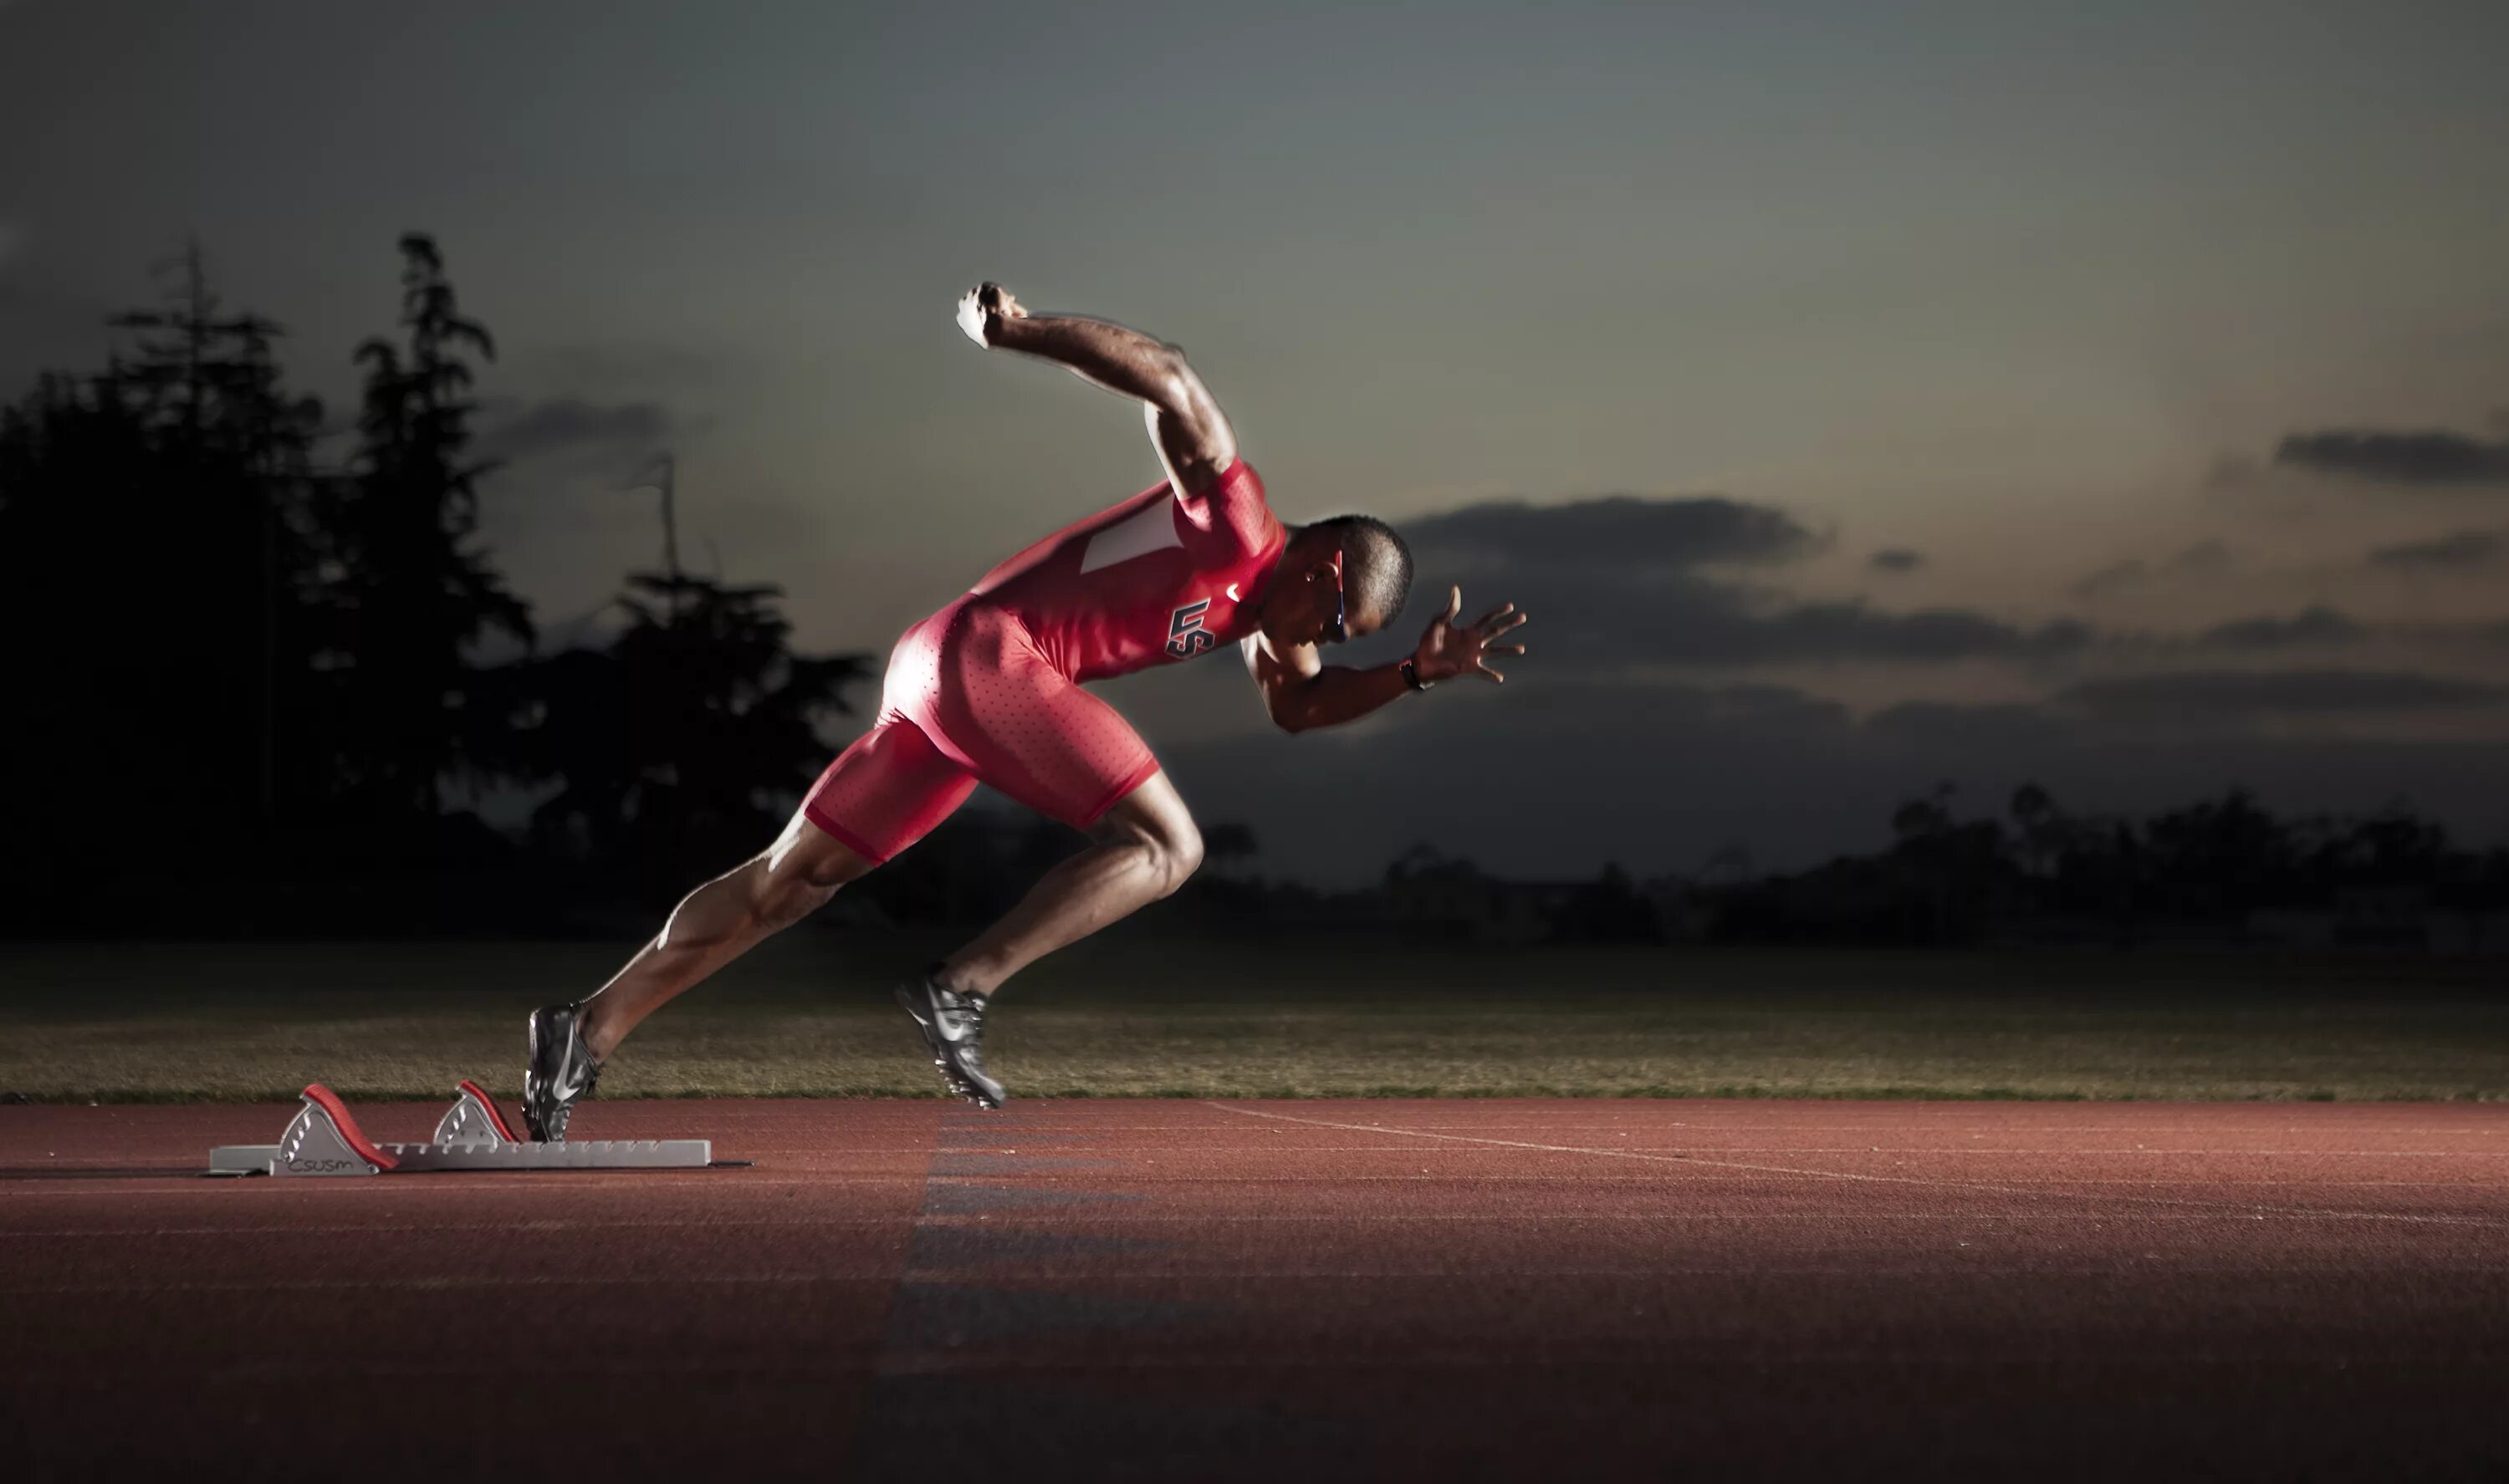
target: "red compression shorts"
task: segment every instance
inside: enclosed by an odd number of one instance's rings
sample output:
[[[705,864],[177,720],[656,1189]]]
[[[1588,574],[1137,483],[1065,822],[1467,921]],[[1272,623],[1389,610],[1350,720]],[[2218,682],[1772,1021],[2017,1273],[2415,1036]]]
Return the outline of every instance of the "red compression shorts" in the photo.
[[[803,802],[805,815],[819,828],[875,863],[887,861],[929,833],[982,782],[1047,816],[1084,830],[1160,769],[1148,748],[1118,713],[1047,663],[1016,617],[963,599],[909,629],[891,652],[878,722],[826,768]]]

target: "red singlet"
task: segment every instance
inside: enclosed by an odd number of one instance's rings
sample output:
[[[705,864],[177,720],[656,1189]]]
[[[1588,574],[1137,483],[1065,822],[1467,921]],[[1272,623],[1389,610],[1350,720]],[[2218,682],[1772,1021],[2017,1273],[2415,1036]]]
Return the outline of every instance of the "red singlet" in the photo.
[[[810,821],[875,863],[890,859],[946,818],[980,781],[1049,816],[1083,829],[1159,769],[1146,745],[1111,707],[1080,687],[1081,683],[1211,652],[1253,632],[1253,612],[1286,542],[1287,531],[1266,505],[1260,479],[1242,460],[1230,465],[1208,497],[1180,495],[1164,482],[1037,542],[991,572],[964,596],[906,631],[891,653],[877,723],[828,767],[804,801]]]

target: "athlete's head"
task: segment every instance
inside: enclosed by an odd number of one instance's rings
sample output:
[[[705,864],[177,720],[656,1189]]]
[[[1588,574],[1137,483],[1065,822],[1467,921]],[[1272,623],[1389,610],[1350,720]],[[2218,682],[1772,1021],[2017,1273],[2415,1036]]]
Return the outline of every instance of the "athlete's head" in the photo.
[[[1372,633],[1395,620],[1406,601],[1412,575],[1412,560],[1404,540],[1386,523],[1366,515],[1344,515],[1299,527],[1292,536],[1264,606],[1261,628],[1277,644],[1321,644]]]

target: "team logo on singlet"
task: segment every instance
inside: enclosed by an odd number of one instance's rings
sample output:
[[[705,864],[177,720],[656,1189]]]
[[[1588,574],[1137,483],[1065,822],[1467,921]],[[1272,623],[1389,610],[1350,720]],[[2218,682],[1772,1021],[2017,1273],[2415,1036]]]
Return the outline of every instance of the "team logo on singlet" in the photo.
[[[1216,647],[1216,637],[1202,626],[1204,617],[1211,605],[1211,600],[1205,599],[1177,608],[1171,614],[1170,636],[1166,646],[1167,652],[1176,658],[1188,658]]]

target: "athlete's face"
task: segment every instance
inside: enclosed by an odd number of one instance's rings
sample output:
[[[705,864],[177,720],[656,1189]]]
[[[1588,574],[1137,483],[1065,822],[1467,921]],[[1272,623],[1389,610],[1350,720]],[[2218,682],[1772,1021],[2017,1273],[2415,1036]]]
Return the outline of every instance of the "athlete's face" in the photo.
[[[1352,604],[1346,580],[1345,555],[1336,547],[1305,560],[1282,601],[1267,612],[1263,628],[1276,643],[1320,646],[1339,643],[1373,632],[1381,625],[1381,617]]]

